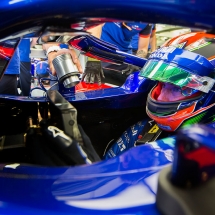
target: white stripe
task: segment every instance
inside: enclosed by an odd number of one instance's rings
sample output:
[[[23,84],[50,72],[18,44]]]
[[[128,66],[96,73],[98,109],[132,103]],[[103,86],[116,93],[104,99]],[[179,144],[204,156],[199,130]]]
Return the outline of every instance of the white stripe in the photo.
[[[148,77],[148,78],[152,78],[159,68],[163,63],[164,62],[160,61],[158,63],[152,71]]]

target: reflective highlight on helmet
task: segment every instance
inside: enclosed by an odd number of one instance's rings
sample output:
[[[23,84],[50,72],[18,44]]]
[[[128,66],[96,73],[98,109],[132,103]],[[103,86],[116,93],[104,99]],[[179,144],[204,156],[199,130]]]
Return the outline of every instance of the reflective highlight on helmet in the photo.
[[[199,76],[191,73],[185,69],[183,69],[171,63],[164,62],[163,60],[149,60],[146,64],[142,69],[140,73],[140,75],[146,78],[163,82],[170,83],[171,83],[178,86],[182,88],[185,87],[191,88],[197,90],[207,93],[209,92],[209,91],[213,86],[215,82],[215,80],[209,77],[204,76],[204,77]]]
[[[168,131],[174,131],[176,130],[184,123],[183,126],[190,124],[196,123],[201,121],[202,117],[203,119],[204,117],[209,109],[215,106],[215,103],[212,104],[208,106],[195,111],[196,101],[194,104],[187,108],[182,110],[177,111],[175,114],[172,114],[168,116],[162,116],[164,117],[158,116],[157,116],[153,113],[151,113],[146,107],[146,111],[149,117],[157,122],[158,126],[162,129]],[[184,122],[190,118],[190,121],[187,121],[186,124]],[[212,121],[211,119],[210,123]],[[193,122],[192,120],[193,118]]]
[[[185,96],[189,96],[193,95],[193,94],[198,92],[198,90],[193,89],[186,87],[182,87],[184,88],[180,88],[181,92],[182,95]]]
[[[184,34],[171,39],[167,42],[159,49],[151,54],[147,62],[139,75],[151,79],[158,81],[157,85],[151,90],[147,98],[147,104],[146,111],[149,117],[154,120],[161,129],[170,132],[175,131],[179,128],[189,126],[196,123],[202,123],[207,124],[215,121],[215,82],[213,78],[215,77],[215,35],[203,33],[204,32],[192,33]],[[173,85],[172,89],[168,85]],[[164,88],[167,85],[166,91]]]
[[[200,122],[204,117],[207,113],[207,112],[208,111],[204,112],[196,116],[194,116],[194,117],[187,120],[183,123],[181,127],[184,128],[189,126]]]

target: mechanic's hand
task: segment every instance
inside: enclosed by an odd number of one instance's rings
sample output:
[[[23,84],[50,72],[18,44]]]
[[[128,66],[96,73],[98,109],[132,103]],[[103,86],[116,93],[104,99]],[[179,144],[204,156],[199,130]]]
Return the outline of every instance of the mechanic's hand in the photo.
[[[101,75],[104,79],[105,78],[102,67],[101,62],[97,60],[93,59],[88,59],[88,61],[87,61],[84,73],[82,77],[82,81],[85,81],[87,83],[93,83],[98,82],[99,85],[101,85]]]
[[[65,54],[69,53],[71,55],[73,62],[77,67],[79,72],[82,73],[83,73],[83,69],[82,68],[79,60],[77,56],[75,51],[72,49],[61,49],[61,50],[50,52],[48,55],[48,61],[51,73],[55,76],[56,76],[56,72],[52,62],[54,58],[56,58],[58,55]],[[45,50],[49,50],[47,49],[51,46],[55,46],[60,44],[58,43],[53,43],[55,42],[51,43],[43,44],[43,49]]]
[[[127,68],[123,70],[122,69],[122,74],[130,75],[132,72],[139,71],[141,68],[137,66],[133,65],[127,65]]]

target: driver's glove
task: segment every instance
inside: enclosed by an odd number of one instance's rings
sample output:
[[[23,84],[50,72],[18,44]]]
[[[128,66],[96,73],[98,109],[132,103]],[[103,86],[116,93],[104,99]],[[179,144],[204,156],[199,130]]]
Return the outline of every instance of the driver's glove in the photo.
[[[82,77],[82,81],[85,81],[87,83],[93,83],[97,82],[100,86],[101,84],[101,75],[104,79],[105,78],[102,67],[101,62],[102,61],[100,61],[92,58],[88,58],[88,61],[87,61],[84,73]]]
[[[128,64],[126,69],[122,70],[122,74],[130,75],[132,72],[139,71],[141,68],[137,66]]]

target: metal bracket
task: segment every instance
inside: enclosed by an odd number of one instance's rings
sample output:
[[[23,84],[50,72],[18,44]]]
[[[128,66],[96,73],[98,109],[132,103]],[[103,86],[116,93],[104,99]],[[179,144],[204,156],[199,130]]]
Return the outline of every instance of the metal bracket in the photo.
[[[81,146],[83,145],[83,140],[80,132],[78,127],[77,120],[77,111],[75,107],[70,103],[56,90],[48,90],[47,93],[47,95],[49,99],[61,113],[62,120],[63,122],[64,132],[71,137],[76,139]]]

